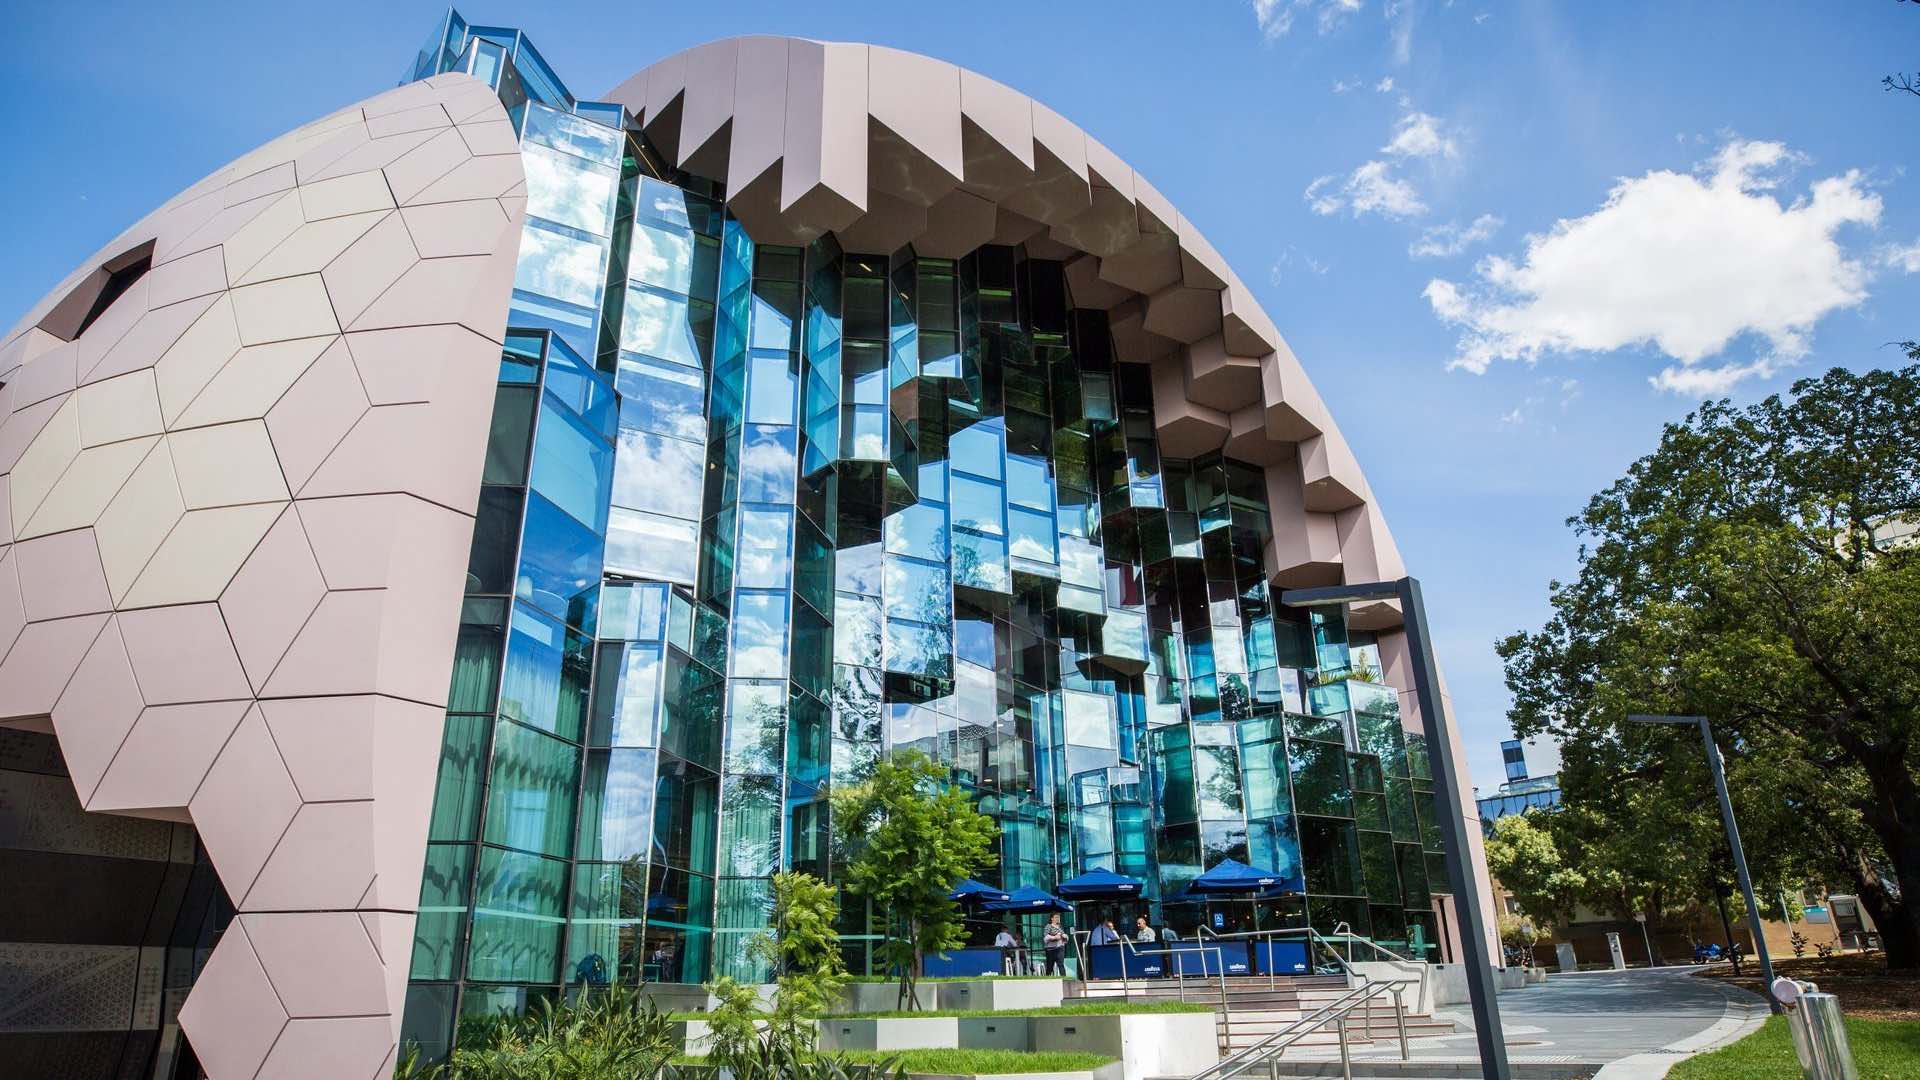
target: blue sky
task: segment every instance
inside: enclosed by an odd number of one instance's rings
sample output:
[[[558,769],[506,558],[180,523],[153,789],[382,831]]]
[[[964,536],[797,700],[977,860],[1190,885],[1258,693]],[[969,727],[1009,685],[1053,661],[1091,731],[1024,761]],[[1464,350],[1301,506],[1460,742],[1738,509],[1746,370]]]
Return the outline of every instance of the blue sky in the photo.
[[[1079,3],[520,3],[463,4],[472,19],[523,25],[577,94],[595,96],[654,59],[716,36],[763,31],[895,45],[970,66],[1045,101],[1120,153],[1198,224],[1260,296],[1334,411],[1367,472],[1412,571],[1424,580],[1459,720],[1483,791],[1497,784],[1507,698],[1492,641],[1544,619],[1547,581],[1573,573],[1575,542],[1562,523],[1706,392],[1750,400],[1831,366],[1893,365],[1890,340],[1920,336],[1920,176],[1905,175],[1920,123],[1920,99],[1881,91],[1882,74],[1920,69],[1920,7],[1881,0],[1837,4],[1505,3],[1483,0],[1212,0],[1193,4]],[[12,144],[0,194],[12,208],[0,273],[0,310],[20,312],[121,228],[216,166],[291,127],[393,84],[438,15],[432,3],[336,0],[319,11],[272,5],[18,5],[9,18],[14,88],[0,103]]]

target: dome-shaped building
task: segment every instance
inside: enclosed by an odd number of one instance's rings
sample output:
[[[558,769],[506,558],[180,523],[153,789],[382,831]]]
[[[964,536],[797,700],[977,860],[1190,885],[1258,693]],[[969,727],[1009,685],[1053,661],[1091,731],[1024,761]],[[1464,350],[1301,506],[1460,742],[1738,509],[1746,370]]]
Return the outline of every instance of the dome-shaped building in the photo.
[[[587,984],[763,979],[745,943],[765,927],[770,875],[788,869],[836,877],[832,792],[891,752],[925,752],[1002,825],[998,864],[978,876],[1007,890],[1106,869],[1144,883],[1131,909],[1180,931],[1343,927],[1418,959],[1457,955],[1430,765],[1399,611],[1393,603],[1287,608],[1281,589],[1401,578],[1400,558],[1352,452],[1273,322],[1198,229],[1129,164],[1048,107],[972,71],[891,48],[772,37],[727,38],[654,63],[595,102],[577,101],[522,34],[448,15],[400,87],[298,129],[220,169],[124,232],[24,317],[0,348],[0,720],[57,741],[72,785],[33,796],[140,821],[184,885],[140,892],[172,950],[148,979],[156,995],[112,1075],[159,1075],[181,1055],[170,1006],[209,1076],[384,1076],[402,1036],[443,1053],[457,1021]],[[1187,883],[1227,857],[1263,868],[1279,885],[1225,900],[1189,893]],[[848,958],[870,964],[885,920],[848,902]]]

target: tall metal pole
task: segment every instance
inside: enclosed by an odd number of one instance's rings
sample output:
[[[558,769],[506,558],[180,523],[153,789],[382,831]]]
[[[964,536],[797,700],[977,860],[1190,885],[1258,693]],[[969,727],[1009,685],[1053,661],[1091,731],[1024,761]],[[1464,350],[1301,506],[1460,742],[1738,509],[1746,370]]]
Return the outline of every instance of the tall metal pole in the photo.
[[[1484,1079],[1509,1080],[1510,1076],[1488,942],[1488,921],[1472,876],[1461,778],[1454,766],[1452,733],[1440,702],[1438,670],[1425,615],[1420,583],[1410,576],[1398,581],[1404,627],[1415,671],[1414,686],[1425,732],[1446,848],[1448,875],[1460,924],[1462,954]]]
[[[1400,604],[1410,658],[1414,666],[1414,690],[1421,714],[1436,788],[1435,795],[1446,851],[1448,874],[1460,927],[1462,963],[1466,976],[1484,1080],[1511,1080],[1493,976],[1493,959],[1487,943],[1489,922],[1473,880],[1462,777],[1455,771],[1452,751],[1455,741],[1440,703],[1438,669],[1425,614],[1420,583],[1410,576],[1391,582],[1360,583],[1283,591],[1281,604],[1296,607],[1396,599]]]
[[[1710,722],[1706,717],[1698,717],[1698,723],[1712,776],[1717,790],[1726,832],[1734,860],[1737,878],[1747,906],[1748,925],[1761,966],[1763,987],[1773,1013],[1781,1013],[1783,1009],[1773,994],[1772,985],[1775,978],[1743,849],[1725,777],[1722,758],[1711,733]]]

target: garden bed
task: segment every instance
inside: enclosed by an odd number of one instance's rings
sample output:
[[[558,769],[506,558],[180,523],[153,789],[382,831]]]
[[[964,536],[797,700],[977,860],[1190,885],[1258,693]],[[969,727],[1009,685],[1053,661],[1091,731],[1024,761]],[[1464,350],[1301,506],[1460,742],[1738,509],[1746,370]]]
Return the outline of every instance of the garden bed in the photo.
[[[1841,955],[1827,958],[1814,957],[1774,959],[1775,975],[1817,983],[1821,991],[1838,996],[1843,1013],[1851,1018],[1891,1021],[1920,1021],[1920,972],[1888,972],[1882,953]],[[1703,973],[1707,977],[1724,980],[1764,996],[1757,959],[1749,957],[1742,960],[1740,977],[1735,978],[1729,966],[1717,966]]]

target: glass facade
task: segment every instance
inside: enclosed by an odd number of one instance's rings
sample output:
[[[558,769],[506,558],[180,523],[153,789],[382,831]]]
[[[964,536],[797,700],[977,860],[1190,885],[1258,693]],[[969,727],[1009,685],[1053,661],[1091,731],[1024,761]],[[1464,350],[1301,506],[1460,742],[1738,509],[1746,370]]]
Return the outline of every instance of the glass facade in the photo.
[[[771,874],[786,868],[837,876],[830,793],[898,749],[925,751],[1001,826],[998,864],[977,875],[1008,890],[1105,868],[1146,880],[1141,913],[1180,929],[1341,925],[1417,956],[1437,942],[1432,891],[1444,883],[1425,740],[1404,729],[1372,635],[1349,628],[1340,609],[1281,609],[1263,568],[1271,527],[1262,468],[1221,456],[1166,457],[1156,439],[1150,368],[1116,359],[1104,310],[1075,307],[1062,264],[990,244],[957,259],[845,250],[831,234],[800,247],[755,242],[712,181],[671,171],[619,107],[575,101],[517,31],[469,26],[451,13],[410,74],[465,69],[497,86],[520,132],[528,171],[526,220],[470,565],[412,968],[405,1035],[435,1054],[448,1046],[459,1019],[601,983],[767,977],[743,946],[766,926]],[[1279,872],[1287,883],[1260,900],[1193,900],[1187,882],[1228,856]],[[849,902],[841,929],[851,967],[868,972],[882,919]]]

